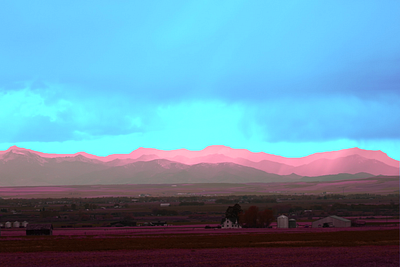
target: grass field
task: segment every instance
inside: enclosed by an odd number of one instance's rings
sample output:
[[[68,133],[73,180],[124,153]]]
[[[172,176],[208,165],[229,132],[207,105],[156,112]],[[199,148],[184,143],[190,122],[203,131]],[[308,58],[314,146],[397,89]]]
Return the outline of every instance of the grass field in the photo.
[[[388,194],[399,193],[399,177],[394,176],[382,177],[375,177],[363,179],[323,182],[285,182],[249,184],[241,183],[210,183],[178,184],[174,185],[168,184],[134,184],[112,185],[92,185],[70,186],[38,186],[0,187],[0,197],[5,198],[53,198],[76,197],[95,197],[126,196],[130,197],[142,194],[147,194],[160,197],[167,196],[208,195],[259,195],[282,194],[292,194],[297,193],[318,194],[325,192],[337,194],[343,193],[343,187],[346,194],[362,193],[381,194]]]

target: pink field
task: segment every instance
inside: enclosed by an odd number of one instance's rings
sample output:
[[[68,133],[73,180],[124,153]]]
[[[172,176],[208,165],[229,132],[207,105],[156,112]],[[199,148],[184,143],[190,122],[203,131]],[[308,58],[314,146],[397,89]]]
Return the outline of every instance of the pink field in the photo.
[[[74,266],[78,267],[101,266],[115,267],[120,266],[216,266],[305,266],[351,266],[355,267],[384,266],[399,266],[399,246],[365,246],[363,247],[324,247],[318,248],[314,247],[272,248],[232,248],[210,249],[163,249],[151,250],[80,252],[51,252],[29,253],[2,253],[0,257],[0,266],[4,267],[11,266],[15,267],[30,266],[34,267],[39,266],[43,267],[50,266]]]

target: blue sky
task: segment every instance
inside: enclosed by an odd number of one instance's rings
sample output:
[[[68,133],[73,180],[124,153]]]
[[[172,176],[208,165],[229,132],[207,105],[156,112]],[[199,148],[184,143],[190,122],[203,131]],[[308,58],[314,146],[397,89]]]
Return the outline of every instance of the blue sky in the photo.
[[[210,145],[224,145],[292,157],[304,156],[312,153],[354,147],[382,151],[400,161],[400,1],[243,1],[239,0],[215,1],[37,1],[1,1],[0,9],[0,151],[14,145],[50,153],[72,153],[83,151],[98,155],[117,153],[128,153],[139,147],[198,150]]]

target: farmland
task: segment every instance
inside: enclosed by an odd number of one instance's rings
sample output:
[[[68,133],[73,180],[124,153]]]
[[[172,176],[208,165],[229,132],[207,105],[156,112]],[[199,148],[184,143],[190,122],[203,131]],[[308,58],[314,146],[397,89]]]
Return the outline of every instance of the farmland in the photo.
[[[287,214],[291,218],[296,219],[299,224],[310,224],[315,219],[330,215],[336,215],[356,219],[361,219],[367,222],[367,226],[377,226],[387,224],[398,223],[399,209],[398,195],[375,195],[369,194],[339,195],[327,194],[325,195],[279,195],[257,196],[253,195],[239,196],[190,196],[156,197],[147,196],[141,197],[113,197],[91,198],[0,199],[0,221],[3,225],[7,222],[24,221],[31,223],[52,223],[55,228],[106,227],[122,221],[126,222],[125,227],[134,223],[142,226],[155,221],[165,221],[170,225],[186,225],[207,224],[214,225],[219,224],[229,206],[239,203],[244,211],[251,206],[256,206],[260,209],[271,209],[275,217],[281,214]]]
[[[329,261],[325,266],[399,266],[399,232],[398,227],[354,229],[242,229],[231,230],[219,229],[188,229],[184,231],[160,226],[157,231],[144,229],[140,232],[132,228],[122,230],[117,234],[113,232],[93,235],[88,235],[85,229],[76,229],[73,234],[67,230],[55,230],[55,235],[46,237],[6,236],[0,237],[1,242],[8,245],[0,247],[0,266],[52,266],[56,264],[62,266],[183,266],[187,265],[196,266],[221,266],[234,265],[273,266],[277,264],[284,266],[317,266],[324,262]]]
[[[320,182],[316,181],[261,183],[197,183],[175,184],[150,184],[96,185],[42,186],[30,186],[0,187],[0,197],[5,198],[52,198],[107,197],[116,196],[126,197],[142,195],[150,195],[156,197],[176,196],[205,195],[213,196],[244,195],[271,195],[282,194],[286,195],[303,194],[321,194],[326,191],[332,194],[379,194],[383,195],[392,194],[399,194],[399,176],[378,176],[376,177],[352,180],[332,181]]]
[[[26,220],[30,223],[52,223],[54,227],[53,236],[25,236],[25,228],[1,228],[0,242],[5,245],[0,247],[0,266],[184,266],[380,266],[399,266],[399,199],[398,194],[381,195],[375,194],[332,194],[328,193],[304,195],[296,194],[271,194],[264,195],[207,195],[185,194],[165,196],[155,196],[148,194],[138,194],[134,196],[121,196],[50,198],[14,198],[0,199],[0,223]],[[216,229],[228,208],[238,202],[244,211],[253,206],[270,209],[273,213],[274,219],[269,228]],[[330,215],[340,215],[352,220],[361,220],[366,223],[364,227],[335,228],[309,228],[313,220]],[[293,229],[276,229],[276,217],[280,214],[287,214],[289,218],[296,219],[298,227]],[[149,222],[165,221],[168,226],[148,226]],[[136,226],[123,226],[134,222]]]

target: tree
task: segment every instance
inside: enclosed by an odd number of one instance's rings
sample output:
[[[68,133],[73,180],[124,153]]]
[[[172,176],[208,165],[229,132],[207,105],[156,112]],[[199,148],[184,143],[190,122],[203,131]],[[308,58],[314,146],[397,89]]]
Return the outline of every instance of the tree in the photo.
[[[267,227],[272,222],[273,218],[273,214],[272,210],[266,209],[262,211],[259,211],[259,208],[256,206],[252,206],[247,210],[246,210],[241,219],[241,223],[245,224],[245,227],[253,228],[258,227]]]
[[[241,208],[242,207],[238,204],[233,205],[235,206],[229,206],[225,213],[225,217],[229,219],[234,222],[237,221],[239,221],[241,215],[243,211]]]
[[[273,216],[273,211],[268,209],[265,209],[265,210],[258,213],[258,221],[259,227],[268,227],[272,221],[274,217]]]
[[[133,221],[134,219],[133,215],[129,213],[126,213],[124,216],[123,220],[126,221]]]
[[[66,212],[64,211],[68,211],[68,207],[69,206],[65,205],[61,207],[60,210]]]
[[[241,219],[241,223],[244,223],[246,227],[255,227],[257,226],[257,222],[259,210],[257,206],[251,206],[248,210],[247,209]]]

